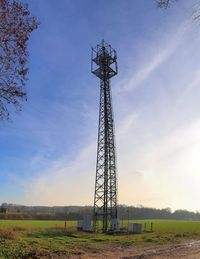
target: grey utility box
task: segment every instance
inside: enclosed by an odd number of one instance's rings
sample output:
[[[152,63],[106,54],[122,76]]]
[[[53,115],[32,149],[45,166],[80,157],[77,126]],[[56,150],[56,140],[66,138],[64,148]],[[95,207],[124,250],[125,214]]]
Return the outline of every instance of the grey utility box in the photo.
[[[120,231],[120,220],[116,218],[115,219],[111,219],[111,231]]]
[[[142,224],[136,223],[128,223],[128,232],[139,234],[142,233]]]
[[[92,217],[88,215],[89,216],[85,216],[83,220],[83,229],[82,227],[83,231],[92,231]]]

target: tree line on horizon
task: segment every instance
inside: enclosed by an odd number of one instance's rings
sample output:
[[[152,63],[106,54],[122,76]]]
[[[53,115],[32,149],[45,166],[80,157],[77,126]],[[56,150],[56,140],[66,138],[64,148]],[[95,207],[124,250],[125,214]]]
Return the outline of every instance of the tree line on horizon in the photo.
[[[84,216],[91,215],[92,217],[93,211],[93,206],[51,206],[53,207],[47,206],[27,206],[11,204],[3,203],[0,207],[0,219],[19,219],[50,220],[80,220],[84,218]],[[118,210],[119,220],[131,220],[150,219],[189,220],[200,220],[200,212],[194,212],[182,209],[176,210],[174,212],[169,208],[165,208],[161,209],[139,206],[139,207],[123,205],[119,205]]]

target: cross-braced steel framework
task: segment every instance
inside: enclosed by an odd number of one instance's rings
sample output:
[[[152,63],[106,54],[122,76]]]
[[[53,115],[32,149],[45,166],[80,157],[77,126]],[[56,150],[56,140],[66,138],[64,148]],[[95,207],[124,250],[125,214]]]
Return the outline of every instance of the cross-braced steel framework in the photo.
[[[94,202],[94,215],[93,219],[94,225],[94,229],[96,229],[98,220],[103,220],[103,232],[106,232],[111,229],[112,230],[112,225],[109,224],[112,219],[117,219],[117,182],[116,161],[115,142],[114,125],[114,121],[112,107],[111,91],[110,86],[110,78],[118,74],[117,61],[117,55],[115,50],[108,44],[104,40],[98,45],[92,49],[92,56],[91,69],[93,74],[100,78],[100,99],[99,116],[98,139],[97,155],[96,172],[95,189]]]

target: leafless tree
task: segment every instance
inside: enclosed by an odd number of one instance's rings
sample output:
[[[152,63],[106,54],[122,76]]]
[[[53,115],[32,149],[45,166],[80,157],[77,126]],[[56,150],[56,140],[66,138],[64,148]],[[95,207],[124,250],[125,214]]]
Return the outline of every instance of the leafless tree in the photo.
[[[177,2],[179,0],[156,0],[157,4],[158,7],[161,8],[166,8],[170,7],[170,6],[173,2]]]
[[[21,110],[21,101],[26,99],[26,93],[24,89],[27,79],[28,70],[27,63],[28,54],[27,47],[27,43],[29,39],[31,32],[38,27],[38,23],[35,17],[31,15],[27,4],[22,3],[18,0],[0,0],[0,120],[9,119],[10,115],[9,110],[14,108],[14,110]]]
[[[193,8],[192,15],[193,20],[198,21],[199,23],[200,19],[200,0],[198,0],[194,6]],[[180,1],[181,0],[156,0],[157,5],[159,8],[163,8],[165,9],[170,7],[172,3]]]

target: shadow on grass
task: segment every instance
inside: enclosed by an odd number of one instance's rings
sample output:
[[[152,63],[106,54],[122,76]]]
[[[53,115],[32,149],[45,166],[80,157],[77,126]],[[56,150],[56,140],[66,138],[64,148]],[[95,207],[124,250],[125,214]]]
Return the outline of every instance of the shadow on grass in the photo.
[[[29,237],[39,237],[37,238],[42,237],[40,238],[45,237],[49,238],[62,237],[68,237],[77,238],[77,237],[74,233],[67,231],[64,229],[54,229],[50,228],[52,229],[47,229],[40,231],[29,232],[25,234]]]

